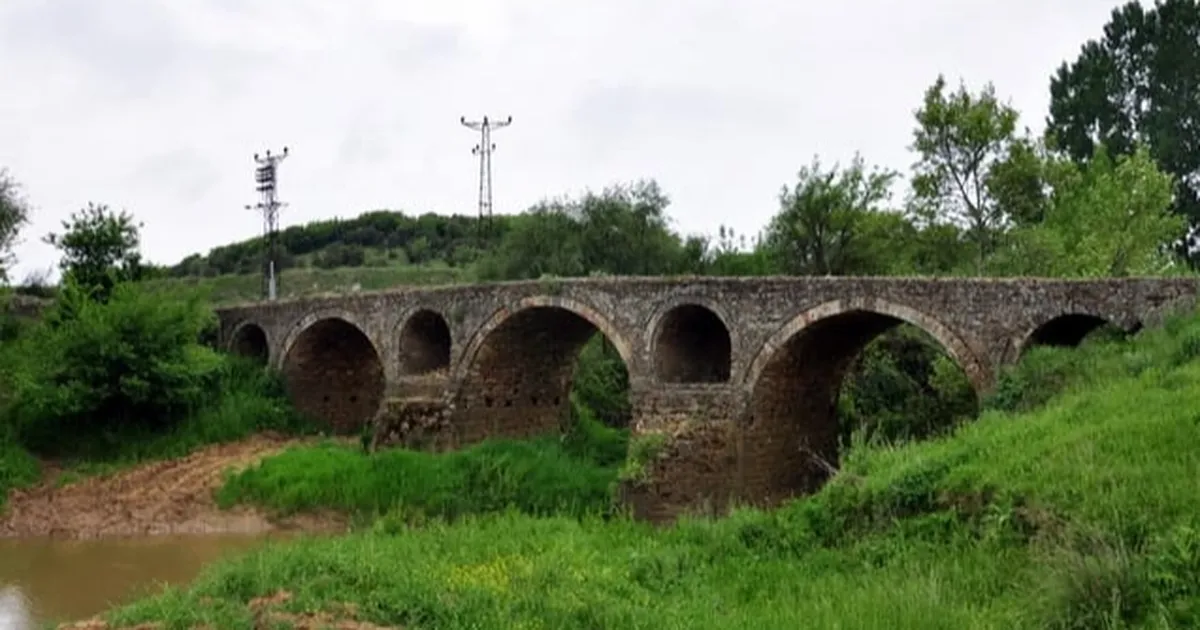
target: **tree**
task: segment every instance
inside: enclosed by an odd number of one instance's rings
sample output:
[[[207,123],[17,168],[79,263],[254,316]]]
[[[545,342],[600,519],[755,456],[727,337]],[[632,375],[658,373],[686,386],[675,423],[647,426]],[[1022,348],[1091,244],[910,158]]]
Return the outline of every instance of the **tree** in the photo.
[[[997,99],[993,84],[987,84],[978,95],[972,95],[963,84],[954,92],[948,94],[945,78],[941,75],[925,93],[922,107],[915,114],[917,123],[912,148],[919,156],[912,183],[916,215],[927,222],[943,221],[962,225],[966,229],[968,238],[977,247],[977,267],[982,267],[983,261],[995,246],[999,234],[1006,226],[1010,218],[1008,210],[997,200],[995,192],[1001,188],[989,185],[996,167],[1008,160],[1016,139],[1017,111]]]
[[[1159,0],[1149,10],[1134,0],[1114,10],[1101,38],[1085,43],[1075,61],[1062,64],[1051,79],[1047,134],[1051,141],[1081,164],[1091,159],[1101,144],[1114,156],[1132,155],[1142,143],[1162,169],[1177,179],[1172,209],[1191,224],[1174,237],[1181,251],[1191,254],[1193,264],[1200,263],[1200,242],[1197,238],[1200,227],[1200,3],[1195,0]]]
[[[27,203],[20,194],[19,185],[11,176],[7,169],[0,168],[0,285],[9,282],[9,268],[13,261],[12,249],[16,242],[20,231],[28,222],[29,209]]]
[[[543,275],[578,276],[594,273],[621,275],[656,275],[678,272],[694,265],[694,256],[687,251],[678,235],[670,230],[665,213],[669,200],[653,180],[609,187],[599,194],[589,191],[580,198],[544,201],[515,219],[496,252],[481,263],[480,274],[487,279],[537,278]]]
[[[217,379],[224,364],[220,354],[196,342],[215,317],[196,292],[159,294],[138,284],[124,283],[116,286],[103,304],[95,300],[89,287],[80,287],[70,275],[65,280],[61,296],[43,321],[17,342],[13,356],[19,358],[11,415],[23,443],[43,454],[63,453],[98,443],[110,448],[129,432],[160,431],[219,395]],[[53,325],[70,319],[72,326]]]
[[[861,156],[856,155],[849,166],[843,170],[836,164],[827,171],[823,170],[818,158],[814,158],[811,165],[800,168],[794,187],[784,186],[779,196],[780,212],[771,220],[766,232],[765,246],[777,263],[780,270],[793,274],[834,275],[869,272],[873,261],[869,259],[861,236],[865,215],[878,211],[880,204],[889,198],[889,186],[899,174],[877,168],[867,169]]]
[[[1081,166],[1067,159],[1058,159],[1047,165],[1053,187],[1042,223],[1013,231],[1010,248],[996,256],[992,266],[998,271],[1022,274],[1101,277],[1158,274],[1169,270],[1175,257],[1166,245],[1185,225],[1184,218],[1171,211],[1173,178],[1160,170],[1146,148],[1139,148],[1131,155],[1111,158],[1101,144],[1086,165]]]
[[[557,276],[579,276],[585,273],[581,241],[582,226],[576,219],[569,215],[561,203],[544,202],[517,218],[512,228],[506,235],[499,248],[481,262],[479,272],[482,278],[489,280],[532,279],[548,275]]]
[[[601,272],[619,275],[653,275],[676,272],[681,260],[681,243],[677,235],[672,232],[665,212],[671,201],[655,180],[642,180],[628,184],[607,186],[600,194],[588,192],[577,203],[569,204],[568,210],[582,224],[581,245],[584,265],[587,272]]]
[[[138,280],[142,274],[142,260],[139,252],[140,242],[139,230],[142,226],[127,211],[113,212],[105,205],[89,203],[87,208],[72,214],[69,220],[63,222],[63,233],[49,233],[44,240],[63,252],[60,267],[64,274],[72,277],[76,283],[102,301],[110,294],[114,285],[120,282]]]

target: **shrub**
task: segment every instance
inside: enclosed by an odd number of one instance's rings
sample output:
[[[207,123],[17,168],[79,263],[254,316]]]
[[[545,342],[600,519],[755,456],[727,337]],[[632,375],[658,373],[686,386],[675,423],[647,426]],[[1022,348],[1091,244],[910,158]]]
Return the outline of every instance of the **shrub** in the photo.
[[[106,304],[91,300],[84,291],[68,281],[61,298],[44,319],[16,341],[9,355],[18,363],[12,373],[12,406],[9,413],[20,442],[39,453],[54,454],[110,450],[131,434],[162,432],[204,406],[214,397],[222,382],[223,356],[197,342],[212,316],[195,295],[157,295],[130,284],[118,284]]]

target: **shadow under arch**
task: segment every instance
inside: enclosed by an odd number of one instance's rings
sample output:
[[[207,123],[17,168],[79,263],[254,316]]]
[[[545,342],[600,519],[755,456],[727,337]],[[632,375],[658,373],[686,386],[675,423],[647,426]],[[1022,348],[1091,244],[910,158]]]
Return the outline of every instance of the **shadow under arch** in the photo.
[[[298,410],[325,423],[333,432],[345,434],[359,431],[375,416],[384,398],[386,383],[383,364],[379,353],[366,333],[356,324],[338,315],[314,314],[301,322],[289,337],[289,342],[280,358],[281,371],[290,397]]]
[[[1124,335],[1136,334],[1142,327],[1142,323],[1138,321],[1122,322],[1117,319],[1086,312],[1066,312],[1055,316],[1037,325],[1018,342],[1012,355],[1007,362],[1015,363],[1029,350],[1037,346],[1066,347],[1075,347],[1082,343],[1085,338],[1105,328],[1110,328]]]
[[[237,325],[230,336],[230,340],[227,346],[228,351],[239,356],[253,359],[264,364],[268,363],[270,348],[268,338],[264,328],[254,322],[246,321]]]
[[[628,369],[632,357],[631,346],[608,319],[586,304],[565,298],[537,296],[523,299],[498,311],[473,334],[454,370],[455,429],[459,445],[467,444],[491,437],[517,438],[562,431],[570,417],[570,393],[578,357],[585,344],[597,333],[606,336]]]
[[[399,376],[419,376],[449,370],[451,358],[452,340],[451,330],[445,317],[437,311],[429,308],[417,308],[406,315],[402,320],[397,335]]]
[[[706,384],[727,382],[731,379],[732,359],[732,337],[726,319],[711,306],[698,302],[680,301],[661,311],[651,323],[650,355],[652,359],[655,376],[660,382],[678,384]]]
[[[739,428],[738,493],[744,502],[771,506],[791,497],[815,491],[828,477],[838,461],[839,427],[837,405],[842,383],[855,357],[875,338],[900,324],[909,324],[929,334],[961,368],[977,394],[985,380],[986,372],[964,341],[937,320],[909,307],[875,299],[830,301],[798,315],[774,333],[757,354],[744,375],[743,383],[750,394]]]

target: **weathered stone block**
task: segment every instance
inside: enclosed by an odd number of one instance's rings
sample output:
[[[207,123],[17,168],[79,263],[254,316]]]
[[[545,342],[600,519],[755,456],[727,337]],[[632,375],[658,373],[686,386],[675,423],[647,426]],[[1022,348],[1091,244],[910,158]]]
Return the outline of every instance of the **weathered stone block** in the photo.
[[[434,449],[439,445],[452,441],[449,409],[443,399],[420,398],[400,399],[387,400],[373,422],[369,451],[373,452],[381,448],[400,447],[417,450]]]

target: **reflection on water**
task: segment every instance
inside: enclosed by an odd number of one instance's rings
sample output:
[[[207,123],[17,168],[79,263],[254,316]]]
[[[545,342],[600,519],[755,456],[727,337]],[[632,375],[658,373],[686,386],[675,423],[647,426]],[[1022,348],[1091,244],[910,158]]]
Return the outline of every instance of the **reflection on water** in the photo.
[[[67,621],[94,616],[114,604],[122,603],[155,590],[161,584],[182,584],[192,580],[205,564],[234,552],[247,550],[266,539],[261,535],[153,536],[139,539],[106,539],[77,541],[46,539],[0,539],[0,630],[22,629],[17,615],[23,607],[38,621]]]
[[[15,587],[10,586],[0,589],[0,630],[31,630],[34,626],[32,616],[29,610],[22,592]]]

